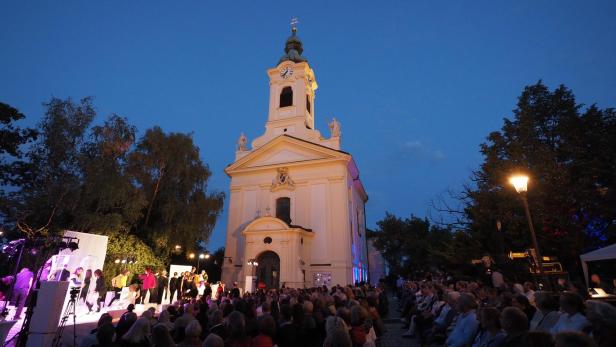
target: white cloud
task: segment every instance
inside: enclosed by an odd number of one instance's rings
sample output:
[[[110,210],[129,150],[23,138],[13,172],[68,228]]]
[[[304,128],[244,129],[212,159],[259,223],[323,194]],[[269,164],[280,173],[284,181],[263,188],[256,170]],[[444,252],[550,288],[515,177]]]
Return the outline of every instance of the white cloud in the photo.
[[[400,149],[403,154],[411,155],[411,156],[419,158],[429,158],[438,161],[445,159],[445,155],[443,151],[439,149],[435,150],[432,149],[423,144],[421,141],[415,140],[410,140],[402,143]]]

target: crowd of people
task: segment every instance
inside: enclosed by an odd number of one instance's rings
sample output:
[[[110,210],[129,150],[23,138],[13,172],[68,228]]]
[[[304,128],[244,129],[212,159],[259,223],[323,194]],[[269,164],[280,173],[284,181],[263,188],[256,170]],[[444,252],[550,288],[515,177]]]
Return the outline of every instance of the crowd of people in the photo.
[[[586,290],[581,290],[563,281],[559,282],[555,291],[537,291],[533,282],[509,283],[499,280],[494,283],[483,283],[479,281],[456,281],[449,277],[428,274],[422,281],[401,281],[397,284],[404,332],[401,336],[417,339],[421,345],[433,345],[486,347],[539,346],[543,347],[588,346],[597,346],[601,347],[616,346],[616,307],[604,301],[588,300]]]
[[[296,346],[302,347],[341,346],[376,346],[377,338],[386,331],[381,316],[386,313],[389,306],[386,291],[364,284],[344,287],[300,289],[283,288],[266,290],[260,289],[255,293],[245,293],[242,297],[235,283],[233,288],[218,296],[216,300],[206,295],[196,298],[184,298],[167,307],[156,316],[154,308],[144,311],[139,318],[131,305],[114,326],[110,315],[101,316],[96,329],[82,341],[81,346],[117,347],[218,346],[241,347]]]

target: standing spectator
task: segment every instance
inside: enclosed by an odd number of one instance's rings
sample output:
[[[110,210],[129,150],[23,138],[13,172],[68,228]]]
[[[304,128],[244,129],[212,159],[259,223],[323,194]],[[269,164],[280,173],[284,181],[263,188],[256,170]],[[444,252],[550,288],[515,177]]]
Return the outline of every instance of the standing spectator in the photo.
[[[479,324],[477,320],[475,311],[476,305],[474,297],[470,294],[462,293],[459,298],[457,304],[457,309],[458,315],[456,324],[453,330],[446,340],[446,345],[449,347],[461,347],[471,344],[477,331]]]
[[[565,292],[560,295],[560,307],[562,312],[556,324],[552,328],[550,332],[554,335],[560,332],[567,331],[583,331],[590,326],[590,323],[583,314],[584,304],[582,297],[575,293]]]
[[[530,331],[537,331],[550,332],[551,328],[555,325],[561,315],[558,311],[558,303],[553,294],[542,292],[535,292],[535,301],[537,309],[530,323]]]
[[[12,297],[16,307],[16,311],[13,320],[19,320],[21,316],[22,311],[28,297],[33,280],[33,273],[28,267],[24,267],[16,276],[15,284],[14,284]]]
[[[501,314],[501,325],[506,333],[506,336],[502,347],[527,347],[528,343],[528,320],[526,315],[523,311],[516,307],[506,307]]]

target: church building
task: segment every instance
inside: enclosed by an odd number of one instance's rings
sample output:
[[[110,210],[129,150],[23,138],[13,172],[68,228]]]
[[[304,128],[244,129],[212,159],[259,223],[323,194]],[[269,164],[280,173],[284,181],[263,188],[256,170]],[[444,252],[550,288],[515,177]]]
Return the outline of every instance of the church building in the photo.
[[[329,124],[329,136],[324,136],[315,126],[315,95],[317,84],[314,72],[303,54],[302,43],[293,26],[291,36],[287,39],[283,55],[276,66],[267,71],[270,86],[269,111],[264,134],[252,141],[250,147],[244,133],[239,136],[234,162],[224,170],[231,179],[226,244],[222,279],[229,287],[234,281],[246,290],[252,290],[255,282],[270,288],[288,287],[299,288],[327,285],[343,285],[366,280],[368,275],[365,206],[368,197],[360,179],[359,170],[351,154],[341,149],[341,124],[334,118]]]

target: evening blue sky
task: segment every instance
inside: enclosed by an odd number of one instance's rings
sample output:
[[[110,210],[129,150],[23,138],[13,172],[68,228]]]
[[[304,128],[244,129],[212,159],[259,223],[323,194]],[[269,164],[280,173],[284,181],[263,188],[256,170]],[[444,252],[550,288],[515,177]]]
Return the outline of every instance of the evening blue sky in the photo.
[[[201,151],[201,156],[213,173],[208,189],[228,192],[229,180],[222,169],[233,161],[236,141],[241,131],[251,140],[263,133],[267,115],[269,86],[265,70],[276,65],[289,32],[290,17],[299,17],[299,35],[304,43],[304,53],[315,72],[319,86],[315,103],[316,124],[323,134],[328,136],[327,121],[336,116],[342,125],[344,150],[353,154],[370,198],[367,207],[368,227],[373,228],[387,210],[401,216],[428,216],[430,201],[450,189],[459,190],[483,159],[477,149],[489,133],[500,128],[504,116],[509,116],[523,87],[541,79],[552,89],[562,83],[573,89],[580,103],[616,108],[616,1],[533,1],[140,1],[3,1],[0,5],[0,99],[28,115],[27,125],[39,121],[43,110],[41,103],[53,96],[60,98],[94,96],[100,122],[112,112],[126,116],[141,131],[158,124],[166,131],[190,132]],[[224,245],[227,202],[210,241],[210,249]]]

